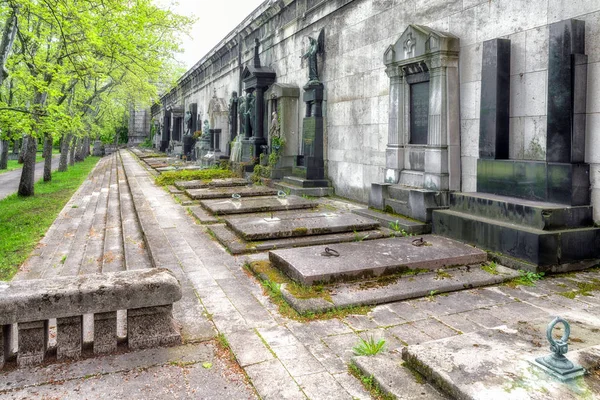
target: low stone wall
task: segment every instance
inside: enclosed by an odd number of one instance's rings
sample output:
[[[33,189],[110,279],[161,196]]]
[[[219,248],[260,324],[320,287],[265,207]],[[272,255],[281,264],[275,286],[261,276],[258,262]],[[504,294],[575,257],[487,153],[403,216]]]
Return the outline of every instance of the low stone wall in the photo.
[[[49,280],[26,280],[0,284],[0,365],[2,369],[6,360],[16,356],[18,366],[35,365],[43,362],[46,355],[48,342],[48,321],[52,318],[57,318],[57,338],[56,351],[58,360],[77,358],[82,354],[84,325],[83,314],[93,314],[93,352],[97,354],[113,352],[117,347],[117,310],[127,310],[127,341],[129,349],[134,350],[151,347],[181,344],[181,337],[172,316],[172,304],[182,298],[182,292],[178,279],[167,269],[151,269],[60,278]],[[16,355],[11,350],[13,324],[17,324],[18,337]]]

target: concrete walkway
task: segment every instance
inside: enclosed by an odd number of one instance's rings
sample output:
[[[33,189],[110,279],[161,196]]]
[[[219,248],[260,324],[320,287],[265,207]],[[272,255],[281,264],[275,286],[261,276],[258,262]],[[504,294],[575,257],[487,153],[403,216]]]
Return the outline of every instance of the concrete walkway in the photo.
[[[264,293],[259,283],[244,270],[243,265],[247,258],[232,256],[208,234],[205,227],[196,224],[185,208],[175,201],[169,193],[155,185],[153,175],[128,151],[120,151],[118,155],[106,156],[67,205],[38,248],[15,279],[24,279],[125,269],[156,267],[170,268],[180,280],[184,289],[184,298],[174,307],[174,314],[181,324],[185,341],[200,346],[214,346],[216,333],[226,339],[237,361],[262,399],[371,399],[370,395],[348,371],[348,365],[360,338],[386,339],[386,355],[397,361],[394,379],[415,386],[416,379],[400,365],[399,355],[404,347],[503,325],[541,318],[550,321],[552,315],[568,312],[600,327],[600,293],[594,292],[570,299],[556,294],[577,287],[577,283],[600,277],[599,270],[539,281],[535,287],[516,287],[501,286],[466,291],[374,307],[367,315],[352,315],[344,318],[300,322],[281,317],[277,308]],[[161,394],[165,380],[151,378],[170,365],[178,365],[183,359],[176,354],[182,347],[166,351],[160,357],[154,353],[120,355],[138,360],[121,369],[101,372],[108,361],[104,358],[90,359],[72,363],[65,367],[70,388],[82,390],[87,398],[115,396],[114,386],[128,381],[127,374],[145,362],[153,367],[145,370],[130,388],[150,387]],[[0,381],[32,381],[45,385],[34,389],[24,384],[13,385],[11,394],[18,398],[54,394],[56,375],[43,371],[35,375],[19,369],[9,376],[0,372]],[[238,391],[235,395],[225,390],[218,395],[205,393],[195,385],[197,398],[245,398],[254,396],[233,365],[224,362],[218,366]],[[93,370],[104,377],[91,382],[98,392],[72,382],[82,378]],[[431,386],[419,384],[418,398],[443,398]],[[135,391],[128,392],[128,398],[152,398]],[[201,378],[191,374],[187,383],[196,384]],[[214,357],[215,351],[212,347],[204,358]],[[194,374],[202,372],[202,368],[193,368]],[[267,259],[265,253],[253,259]],[[200,356],[190,365],[199,365]],[[188,391],[173,396],[180,399]],[[0,385],[0,393],[8,388]],[[574,342],[573,348],[584,345]]]
[[[21,176],[21,169],[11,171],[0,174],[0,200],[16,192],[17,192]],[[36,182],[43,177],[44,165],[44,161],[36,163],[35,171],[35,178]],[[58,169],[59,162],[60,156],[56,155],[52,157],[52,172]]]

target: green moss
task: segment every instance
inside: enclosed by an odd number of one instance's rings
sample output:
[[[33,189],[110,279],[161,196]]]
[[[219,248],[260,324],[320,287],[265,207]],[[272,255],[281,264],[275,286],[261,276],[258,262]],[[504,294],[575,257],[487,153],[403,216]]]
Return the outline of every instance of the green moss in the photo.
[[[214,179],[219,179],[232,178],[237,176],[231,170],[217,169],[206,169],[204,170],[194,170],[172,171],[167,171],[156,177],[156,184],[164,186],[172,185],[177,181],[201,180],[207,183]]]
[[[363,385],[370,393],[373,399],[378,400],[393,400],[397,398],[390,394],[384,392],[377,383],[372,375],[371,376],[363,374],[361,370],[353,363],[350,363],[348,367],[349,373],[360,381]]]
[[[293,236],[302,236],[307,234],[308,232],[308,228],[304,227],[299,227],[292,230]]]
[[[497,266],[496,262],[492,261],[482,266],[482,270],[489,273],[490,274],[494,275],[498,275]]]

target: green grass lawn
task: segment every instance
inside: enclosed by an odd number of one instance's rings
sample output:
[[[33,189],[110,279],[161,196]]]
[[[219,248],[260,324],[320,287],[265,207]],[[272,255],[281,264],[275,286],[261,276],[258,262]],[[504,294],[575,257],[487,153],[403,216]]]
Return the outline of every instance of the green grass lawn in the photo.
[[[7,163],[7,169],[1,170],[0,169],[0,174],[22,168],[22,164],[18,164],[18,160],[9,160]],[[43,161],[42,153],[38,152],[36,156],[36,163]],[[53,149],[52,156],[59,154],[61,152],[57,149]]]
[[[48,183],[41,181],[35,184],[35,196],[29,197],[20,197],[14,194],[0,201],[0,280],[10,280],[18,270],[19,266],[24,262],[59,214],[62,209],[82,183],[99,160],[99,157],[88,157],[84,162],[78,163],[63,173],[53,172],[52,181]]]

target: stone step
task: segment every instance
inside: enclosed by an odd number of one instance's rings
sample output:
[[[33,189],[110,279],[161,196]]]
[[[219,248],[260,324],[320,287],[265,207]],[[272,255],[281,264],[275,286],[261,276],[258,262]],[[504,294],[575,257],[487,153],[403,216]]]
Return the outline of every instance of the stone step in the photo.
[[[384,200],[385,210],[387,211],[396,213],[402,215],[410,215],[411,210],[407,201],[399,200],[392,198],[385,198]]]
[[[547,231],[451,210],[434,211],[433,233],[472,244],[487,250],[525,261],[531,270],[555,272],[582,269],[576,263],[586,260],[594,260],[600,258],[600,228],[591,227],[565,230]]]
[[[435,191],[410,187],[402,185],[392,185],[386,188],[387,194],[384,199],[384,204],[385,208],[391,208],[393,212],[426,222],[431,222],[433,210],[440,209],[444,209],[448,207],[448,192],[442,191]]]
[[[210,214],[200,206],[191,206],[188,208],[188,212],[202,224],[211,224],[219,222],[219,219]]]
[[[411,188],[401,185],[392,185],[387,188],[387,193],[389,198],[403,202],[404,202],[408,203],[409,199],[409,192]]]
[[[593,218],[593,208],[589,206],[570,206],[552,203],[548,203],[483,193],[451,193],[450,198],[450,210],[527,226],[543,230],[555,230],[585,227],[592,227],[594,223]]]
[[[416,188],[422,188],[424,184],[424,172],[422,171],[406,170],[402,170],[400,176],[400,183],[403,185]]]
[[[379,221],[382,226],[389,228],[397,232],[402,231],[402,230],[409,234],[423,234],[431,232],[431,225],[420,221],[412,220],[402,216],[389,214],[369,209],[358,209],[351,211],[355,214],[359,215]]]
[[[291,238],[327,234],[371,230],[379,227],[379,222],[361,216],[345,213],[310,213],[312,214],[292,216],[286,218],[253,216],[232,218],[226,218],[225,221],[230,228],[246,241],[268,240],[282,238]]]
[[[481,264],[446,268],[434,272],[422,273],[412,276],[404,276],[391,283],[385,284],[375,281],[369,281],[352,284],[338,285],[331,297],[332,306],[339,308],[366,305],[375,305],[426,297],[436,294],[446,293],[499,284],[518,277],[519,273],[512,269],[497,265],[494,273],[488,272],[481,268]]]
[[[300,187],[305,188],[326,187],[330,186],[328,180],[311,180],[300,177],[294,176],[286,176],[283,178],[283,182],[291,185]]]
[[[279,192],[276,189],[257,186],[249,186],[245,187],[233,187],[215,188],[193,189],[186,190],[185,193],[191,198],[195,200],[226,198],[232,198],[232,195],[237,194],[243,197],[266,196],[275,195]]]
[[[273,186],[277,189],[285,192],[292,195],[300,196],[304,196],[321,197],[330,196],[334,194],[334,189],[331,187],[319,187],[305,188],[287,183],[283,182],[274,182]]]
[[[322,247],[310,247],[299,249],[276,250],[269,253],[269,258],[273,265],[284,272],[292,279],[304,285],[311,285],[320,282],[327,283],[360,279],[366,277],[376,277],[418,269],[433,270],[450,266],[482,263],[487,260],[487,254],[483,251],[450,239],[434,235],[426,235],[421,237],[426,241],[425,245],[417,246],[413,245],[414,238],[392,238],[373,241],[342,244],[332,247],[340,256],[324,256]]]
[[[177,188],[181,190],[194,189],[209,188],[216,187],[223,187],[248,186],[248,180],[241,178],[226,178],[224,179],[214,179],[210,181],[199,180],[183,181],[178,181],[174,184]]]
[[[212,214],[219,215],[242,214],[248,213],[271,212],[277,211],[296,210],[313,208],[318,206],[317,202],[293,195],[284,197],[246,197],[237,200],[231,199],[203,200],[199,203]]]

